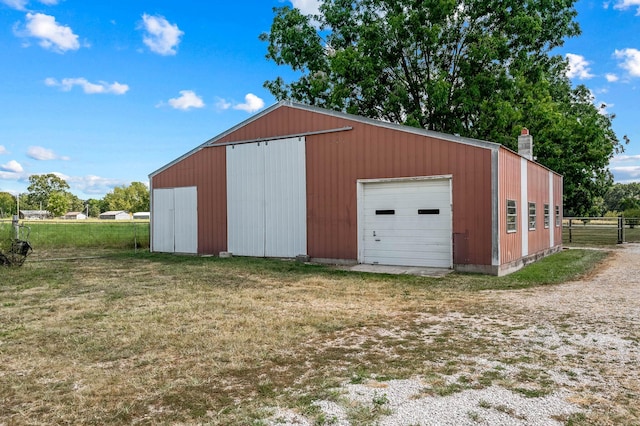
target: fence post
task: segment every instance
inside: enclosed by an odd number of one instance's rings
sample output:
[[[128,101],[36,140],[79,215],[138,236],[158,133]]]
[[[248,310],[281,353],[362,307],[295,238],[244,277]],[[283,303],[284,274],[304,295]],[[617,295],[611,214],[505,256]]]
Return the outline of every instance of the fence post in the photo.
[[[618,244],[620,244],[624,243],[624,217],[621,213],[618,218]]]
[[[572,243],[572,219],[569,219],[569,243]]]
[[[13,215],[12,221],[13,229],[14,227],[15,239],[18,240],[19,238],[19,216],[17,215]]]

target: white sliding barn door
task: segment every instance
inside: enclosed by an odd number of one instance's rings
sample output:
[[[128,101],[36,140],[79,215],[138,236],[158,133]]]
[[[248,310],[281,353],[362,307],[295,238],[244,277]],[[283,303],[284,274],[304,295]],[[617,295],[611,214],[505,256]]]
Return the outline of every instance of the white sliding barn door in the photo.
[[[227,146],[227,178],[228,250],[237,255],[265,257],[293,257],[306,253],[307,246],[306,235],[306,193],[305,138],[295,138]]]
[[[182,253],[196,254],[198,252],[197,217],[197,187],[182,187],[181,188],[153,189],[153,251],[159,252]]]

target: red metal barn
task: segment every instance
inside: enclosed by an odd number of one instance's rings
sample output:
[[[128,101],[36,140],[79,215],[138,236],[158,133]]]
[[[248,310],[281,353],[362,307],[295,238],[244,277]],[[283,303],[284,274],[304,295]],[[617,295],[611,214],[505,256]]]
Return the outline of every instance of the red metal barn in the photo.
[[[561,248],[562,177],[531,160],[531,138],[525,128],[518,142],[523,147],[518,154],[498,144],[448,135],[283,101],[226,131],[151,174],[151,250],[158,252],[213,254],[228,252],[242,256],[275,257],[307,256],[316,261],[343,263],[362,263],[450,268],[501,275]]]

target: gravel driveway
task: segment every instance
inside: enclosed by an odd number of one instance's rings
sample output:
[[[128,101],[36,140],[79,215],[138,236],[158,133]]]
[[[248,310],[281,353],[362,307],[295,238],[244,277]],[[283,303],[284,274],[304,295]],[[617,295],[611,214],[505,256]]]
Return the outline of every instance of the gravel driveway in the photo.
[[[640,424],[640,244],[629,244],[615,250],[609,262],[587,279],[555,286],[515,291],[490,291],[481,293],[492,310],[478,313],[454,312],[423,318],[425,340],[453,330],[459,344],[486,344],[486,349],[462,352],[445,362],[455,366],[455,372],[438,375],[440,379],[454,391],[438,394],[433,392],[433,377],[417,376],[408,380],[377,381],[374,377],[363,383],[348,383],[338,390],[343,396],[337,401],[316,401],[323,423],[335,425],[367,424],[353,421],[353,406],[376,412],[375,423],[382,425],[546,425],[579,424]],[[312,425],[314,421],[290,410],[273,409],[269,425]]]

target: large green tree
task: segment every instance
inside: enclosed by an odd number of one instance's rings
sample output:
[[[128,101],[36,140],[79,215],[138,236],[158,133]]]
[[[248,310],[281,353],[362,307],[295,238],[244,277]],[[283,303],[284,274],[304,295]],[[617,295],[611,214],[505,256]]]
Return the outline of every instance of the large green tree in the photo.
[[[297,75],[288,83],[281,76],[264,84],[278,99],[291,99],[310,104],[418,127],[498,142],[515,149],[520,128],[527,126],[534,136],[537,161],[565,175],[565,214],[585,215],[592,210],[593,202],[612,183],[607,162],[621,145],[611,129],[611,118],[593,104],[591,95],[585,87],[573,88],[566,76],[567,61],[551,52],[579,32],[573,0],[472,0],[461,2],[450,0],[323,0],[318,16],[308,16],[288,7],[276,8],[270,32],[260,35],[268,43],[267,58],[278,64],[290,67]]]
[[[60,191],[53,191],[49,196],[47,203],[47,209],[53,217],[57,217],[65,215],[70,209],[71,204],[70,199],[64,192]]]
[[[28,176],[30,184],[27,189],[28,190],[27,199],[28,204],[31,208],[47,210],[47,209],[50,196],[54,193],[59,192],[66,194],[68,193],[69,185],[64,179],[54,174],[50,173],[51,174],[35,175]]]
[[[91,217],[99,217],[100,213],[102,212],[101,209],[101,205],[104,204],[103,200],[91,199],[89,199],[85,202],[88,206],[88,216]],[[107,212],[107,209],[103,210]]]
[[[140,182],[133,182],[128,186],[121,186],[115,187],[113,191],[105,195],[104,200],[104,204],[108,210],[123,210],[131,213],[145,211],[149,211],[150,200],[148,187]]]
[[[15,213],[16,205],[16,198],[11,194],[7,192],[0,192],[0,218],[8,217]]]

